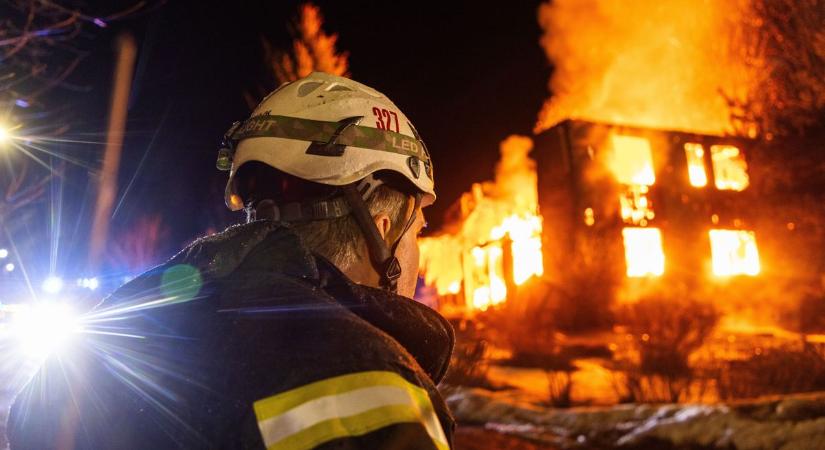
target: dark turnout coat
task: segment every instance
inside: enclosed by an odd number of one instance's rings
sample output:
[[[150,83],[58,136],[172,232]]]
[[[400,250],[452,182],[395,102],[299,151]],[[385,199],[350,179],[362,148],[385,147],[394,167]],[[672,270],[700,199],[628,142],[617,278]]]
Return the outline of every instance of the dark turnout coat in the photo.
[[[435,386],[445,374],[454,342],[452,327],[438,313],[410,299],[353,283],[326,260],[312,255],[288,227],[277,222],[257,221],[199,240],[166,263],[125,284],[84,319],[84,331],[66,348],[49,359],[16,400],[8,422],[11,449],[73,448],[78,449],[252,448],[419,449],[449,449],[454,422]]]

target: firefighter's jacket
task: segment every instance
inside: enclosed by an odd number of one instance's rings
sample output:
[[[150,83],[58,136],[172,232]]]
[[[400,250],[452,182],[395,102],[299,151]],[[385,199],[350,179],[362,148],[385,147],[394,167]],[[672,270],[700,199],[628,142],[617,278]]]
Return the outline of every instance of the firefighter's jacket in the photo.
[[[12,450],[57,448],[76,449],[257,448],[282,449],[449,449],[454,423],[436,387],[447,368],[455,337],[449,324],[438,313],[410,299],[351,282],[330,263],[310,253],[288,226],[276,222],[257,221],[199,240],[165,263],[127,283],[87,315],[75,340],[48,360],[16,400],[8,424]]]

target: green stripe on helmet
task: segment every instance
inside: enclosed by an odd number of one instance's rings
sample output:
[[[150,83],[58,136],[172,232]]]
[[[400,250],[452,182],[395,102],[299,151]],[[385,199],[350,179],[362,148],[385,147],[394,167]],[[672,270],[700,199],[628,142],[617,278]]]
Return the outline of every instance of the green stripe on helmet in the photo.
[[[324,143],[329,142],[340,125],[338,122],[322,121],[264,113],[252,117],[239,125],[231,134],[231,139],[236,142],[245,139],[255,137],[274,137]],[[339,144],[388,152],[409,156],[413,156],[429,164],[429,156],[423,141],[396,132],[369,127],[354,125],[345,129],[335,142]]]

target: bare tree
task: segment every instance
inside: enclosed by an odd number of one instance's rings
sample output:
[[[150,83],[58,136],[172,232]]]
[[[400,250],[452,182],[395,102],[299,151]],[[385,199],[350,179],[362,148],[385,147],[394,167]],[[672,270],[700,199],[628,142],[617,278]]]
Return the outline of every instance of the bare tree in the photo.
[[[749,89],[746,95],[738,99],[729,93],[723,93],[732,110],[732,120],[737,129],[754,128],[766,137],[799,133],[821,120],[825,111],[825,20],[825,0],[749,0],[748,14],[740,20],[741,33],[737,37],[744,62],[754,71],[762,75],[757,89]]]

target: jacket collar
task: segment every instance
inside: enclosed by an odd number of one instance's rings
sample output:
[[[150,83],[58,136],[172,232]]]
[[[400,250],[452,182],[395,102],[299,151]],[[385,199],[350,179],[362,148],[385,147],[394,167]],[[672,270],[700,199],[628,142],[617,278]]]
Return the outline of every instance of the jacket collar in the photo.
[[[449,364],[455,341],[453,328],[440,314],[425,305],[408,298],[379,289],[354,283],[335,266],[324,258],[315,255],[320,275],[320,287],[355,314],[394,338],[412,355],[436,385],[444,376]]]

